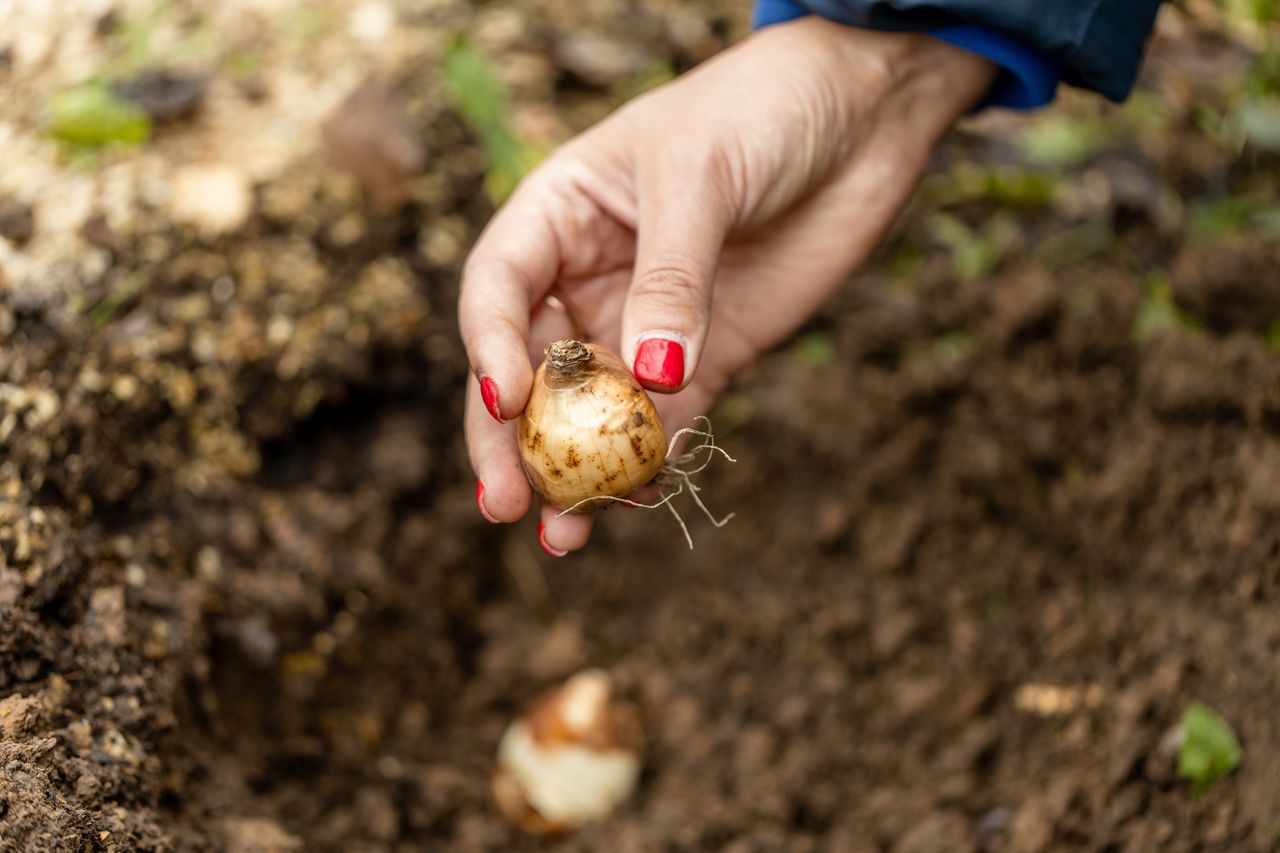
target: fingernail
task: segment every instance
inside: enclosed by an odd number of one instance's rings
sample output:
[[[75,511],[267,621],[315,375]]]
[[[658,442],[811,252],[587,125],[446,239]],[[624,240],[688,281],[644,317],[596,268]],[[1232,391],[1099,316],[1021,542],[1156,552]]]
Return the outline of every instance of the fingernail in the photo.
[[[496,383],[489,377],[482,377],[480,381],[481,394],[484,404],[492,417],[501,424],[503,420],[498,402],[498,391]]]
[[[487,510],[484,501],[485,488],[482,481],[477,480],[476,497],[478,507],[480,512],[487,522],[494,524],[500,523],[498,519],[494,518]]]
[[[637,378],[645,382],[671,388],[679,387],[684,380],[685,360],[683,345],[671,340],[658,337],[652,337],[642,341],[638,347],[633,367],[633,371]]]
[[[569,551],[552,548],[547,542],[545,536],[545,523],[540,523],[538,532],[539,538],[539,542],[543,550],[552,557],[565,557]]]

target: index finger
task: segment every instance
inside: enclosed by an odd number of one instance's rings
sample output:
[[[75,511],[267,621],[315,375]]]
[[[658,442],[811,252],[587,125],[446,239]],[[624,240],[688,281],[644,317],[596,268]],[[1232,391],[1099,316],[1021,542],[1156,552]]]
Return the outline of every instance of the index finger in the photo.
[[[541,303],[555,282],[560,264],[559,243],[543,184],[531,176],[496,214],[482,232],[464,266],[458,307],[460,331],[471,367],[480,382],[484,402],[491,415],[498,421],[513,419],[524,409],[533,379],[527,348],[531,307]]]

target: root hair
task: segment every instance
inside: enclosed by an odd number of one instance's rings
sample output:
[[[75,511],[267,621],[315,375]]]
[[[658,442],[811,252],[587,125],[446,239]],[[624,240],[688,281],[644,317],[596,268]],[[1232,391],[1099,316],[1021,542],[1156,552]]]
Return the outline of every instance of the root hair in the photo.
[[[705,470],[718,455],[731,463],[738,461],[716,443],[709,418],[704,415],[694,419],[699,426],[682,428],[672,435],[666,455],[668,459],[654,481],[658,486],[661,499],[649,505],[622,497],[600,496],[586,498],[561,511],[557,516],[567,514],[586,504],[599,501],[615,502],[638,508],[655,509],[665,506],[675,518],[690,549],[694,547],[692,538],[686,523],[673,502],[674,498],[688,492],[703,515],[718,529],[724,526],[736,515],[732,513],[718,519],[706,505],[700,495],[700,487],[692,481],[692,476]],[[684,436],[694,436],[703,440],[677,457],[672,458],[676,445]],[[673,481],[676,488],[668,492],[668,487]]]

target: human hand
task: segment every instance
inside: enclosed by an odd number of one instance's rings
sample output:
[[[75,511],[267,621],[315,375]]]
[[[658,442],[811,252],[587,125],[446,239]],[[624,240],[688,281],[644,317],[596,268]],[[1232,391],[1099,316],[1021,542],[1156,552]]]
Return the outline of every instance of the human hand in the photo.
[[[459,310],[461,331],[473,372],[467,392],[465,429],[481,510],[491,522],[517,521],[529,508],[533,495],[519,463],[515,424],[530,394],[534,362],[552,340],[576,336],[615,349],[651,392],[669,434],[706,410],[734,373],[796,330],[869,254],[912,193],[937,142],[982,93],[995,72],[986,60],[926,36],[875,32],[807,18],[766,29],[674,81],[635,100],[561,148],[524,180],[482,233],[464,268]],[[539,535],[544,549],[556,557],[587,544],[592,515],[564,515],[544,505]],[[554,295],[568,316],[546,300]]]

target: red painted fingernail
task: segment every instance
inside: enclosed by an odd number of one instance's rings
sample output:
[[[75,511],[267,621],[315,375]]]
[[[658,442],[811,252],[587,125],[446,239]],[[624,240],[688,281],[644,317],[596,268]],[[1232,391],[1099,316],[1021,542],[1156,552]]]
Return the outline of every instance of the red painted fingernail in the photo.
[[[683,347],[675,341],[656,337],[643,340],[638,347],[633,367],[633,371],[637,378],[645,382],[671,388],[680,387],[684,378],[685,360]]]
[[[476,498],[478,507],[480,512],[487,522],[494,524],[500,523],[498,519],[494,518],[487,510],[484,501],[485,488],[482,482],[478,480],[476,490]]]
[[[547,542],[545,536],[545,523],[540,523],[538,532],[539,542],[544,551],[551,556],[557,558],[566,556],[569,551],[552,548]]]
[[[498,391],[496,383],[489,377],[483,377],[480,381],[481,394],[485,406],[494,419],[502,424],[503,420],[498,402]]]

